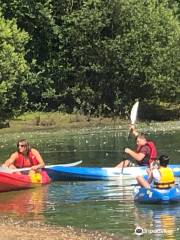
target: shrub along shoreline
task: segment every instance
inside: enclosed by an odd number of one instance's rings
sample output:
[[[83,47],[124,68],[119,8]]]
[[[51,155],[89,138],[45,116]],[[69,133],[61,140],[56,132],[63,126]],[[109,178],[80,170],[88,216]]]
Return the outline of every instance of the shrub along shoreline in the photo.
[[[90,118],[86,116],[79,114],[80,113],[74,114],[70,114],[55,112],[43,113],[45,112],[36,112],[34,113],[26,113],[13,120],[9,121],[8,127],[6,126],[0,129],[0,133],[11,133],[15,132],[40,130],[55,129],[60,129],[58,130],[65,129],[80,128],[87,127],[106,126],[127,125],[128,122],[127,119],[123,119],[119,117],[110,118],[98,117],[92,117]]]
[[[130,122],[129,118],[113,117],[89,117],[82,115],[78,113],[74,114],[61,113],[57,112],[48,112],[50,113],[39,112],[31,113],[26,113],[13,120],[9,121],[9,125],[0,129],[0,134],[6,133],[27,132],[31,132],[41,130],[41,131],[54,130],[54,131],[66,129],[66,130],[86,128],[107,127],[117,129],[121,128],[122,129],[128,129]],[[137,122],[138,128],[143,128],[147,129],[147,130],[153,126],[158,130],[163,130],[167,128],[166,126],[168,123],[168,130],[174,129],[178,130],[180,125],[180,118],[175,120],[163,121],[152,121],[140,119],[139,118]]]

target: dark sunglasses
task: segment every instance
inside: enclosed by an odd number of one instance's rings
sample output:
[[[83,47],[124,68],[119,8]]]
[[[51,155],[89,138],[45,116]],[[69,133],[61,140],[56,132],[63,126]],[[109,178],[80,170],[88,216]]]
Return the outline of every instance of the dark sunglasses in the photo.
[[[26,145],[20,144],[19,143],[18,147],[26,147]]]

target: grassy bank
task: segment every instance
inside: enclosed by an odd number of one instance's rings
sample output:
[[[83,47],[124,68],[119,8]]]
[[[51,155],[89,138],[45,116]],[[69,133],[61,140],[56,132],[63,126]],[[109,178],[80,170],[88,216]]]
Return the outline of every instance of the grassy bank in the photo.
[[[89,118],[83,115],[77,114],[67,114],[56,112],[51,112],[47,113],[41,112],[30,113],[26,113],[13,120],[10,121],[8,127],[0,128],[0,133],[7,133],[24,132],[41,130],[42,131],[50,130],[73,129],[89,128],[100,127],[104,127],[119,128],[123,128],[127,130],[129,128],[130,120],[128,119],[117,117],[112,118],[94,117]],[[147,130],[152,128],[159,130],[163,130],[180,129],[180,120],[163,121],[159,122],[158,121],[142,120],[138,120],[138,129]]]
[[[100,117],[94,118],[89,118],[83,115],[77,114],[67,114],[56,112],[45,113],[43,112],[37,112],[35,113],[26,113],[13,120],[12,119],[9,123],[9,127],[5,127],[0,129],[0,133],[20,132],[23,131],[43,130],[56,129],[65,129],[89,127],[103,126],[122,125],[127,125],[128,121],[125,119],[117,118],[119,117],[113,118],[104,118]]]

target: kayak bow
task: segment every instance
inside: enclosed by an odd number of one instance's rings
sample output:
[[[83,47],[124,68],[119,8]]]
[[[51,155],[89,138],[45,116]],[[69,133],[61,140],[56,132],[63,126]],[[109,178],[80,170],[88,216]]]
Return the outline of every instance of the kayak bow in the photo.
[[[134,190],[134,201],[140,203],[149,203],[147,204],[155,203],[159,204],[159,203],[163,204],[176,203],[180,202],[180,187],[178,184],[177,186],[167,189],[160,189],[152,188],[148,189],[141,187],[136,187]]]
[[[51,181],[49,177],[45,171],[40,172],[42,173],[37,173],[30,175],[21,174],[13,173],[8,173],[0,172],[0,192],[16,191],[24,189],[29,189],[43,184],[47,184]]]

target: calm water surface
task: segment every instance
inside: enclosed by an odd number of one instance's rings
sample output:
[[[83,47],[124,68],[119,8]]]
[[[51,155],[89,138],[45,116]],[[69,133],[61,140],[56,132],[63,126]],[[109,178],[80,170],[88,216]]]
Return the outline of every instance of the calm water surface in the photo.
[[[0,212],[1,216],[6,216],[24,221],[38,220],[50,224],[65,226],[71,226],[114,233],[118,235],[122,235],[129,236],[130,239],[139,239],[134,230],[138,227],[143,228],[144,234],[141,239],[180,239],[180,204],[163,206],[157,205],[140,205],[134,204],[133,197],[133,189],[132,182],[128,181],[102,181],[90,182],[55,182],[49,185],[30,190],[16,192],[0,193]],[[100,128],[95,128],[61,132],[45,131],[38,132],[15,134],[7,134],[1,135],[0,145],[1,149],[0,156],[2,161],[8,157],[10,153],[17,149],[15,147],[15,142],[20,138],[26,137],[34,147],[38,148],[48,164],[66,163],[83,160],[83,166],[97,166],[104,167],[116,165],[124,156],[122,152],[125,146],[133,147],[135,142],[131,139],[127,140],[128,131],[122,129]],[[173,130],[169,131],[150,129],[148,134],[156,143],[159,151],[159,155],[165,153],[169,155],[172,163],[180,163],[180,131]]]

